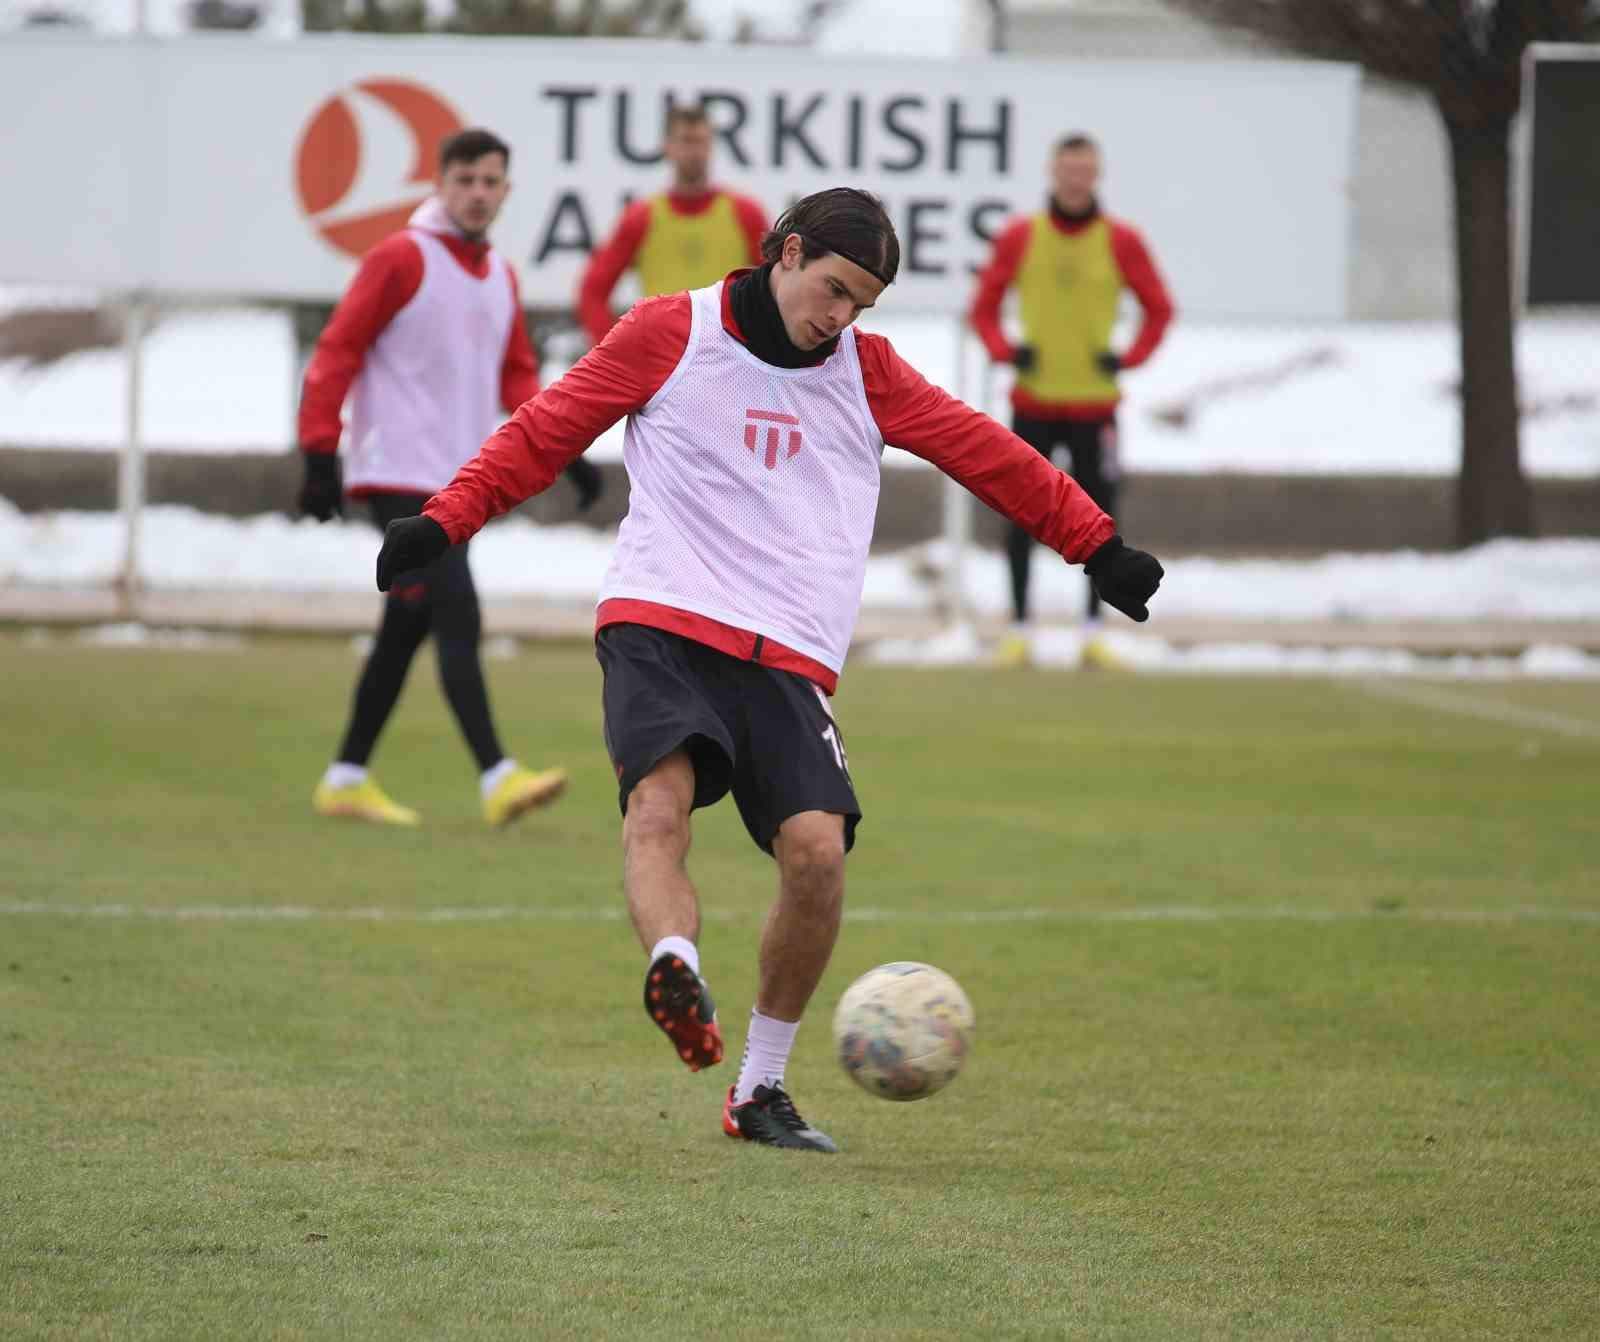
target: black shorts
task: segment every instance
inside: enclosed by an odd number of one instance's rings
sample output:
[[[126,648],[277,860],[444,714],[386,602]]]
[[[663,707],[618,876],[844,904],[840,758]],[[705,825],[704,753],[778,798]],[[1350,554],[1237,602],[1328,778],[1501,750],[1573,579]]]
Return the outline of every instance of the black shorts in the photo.
[[[824,811],[844,816],[846,851],[853,845],[860,809],[848,771],[844,745],[823,691],[801,675],[734,658],[681,636],[633,623],[603,627],[596,637],[597,657],[604,673],[603,700],[605,742],[619,780],[619,803],[625,816],[631,789],[666,757],[681,748],[688,753],[695,772],[694,808],[710,806],[731,790],[745,826],[756,843],[768,853],[783,821],[804,811]]]
[[[1013,417],[1013,431],[1053,464],[1057,449],[1065,448],[1069,458],[1068,471],[1096,504],[1107,512],[1115,513],[1118,486],[1121,478],[1117,427],[1114,413],[1101,420],[1083,421],[1037,419],[1016,411]]]

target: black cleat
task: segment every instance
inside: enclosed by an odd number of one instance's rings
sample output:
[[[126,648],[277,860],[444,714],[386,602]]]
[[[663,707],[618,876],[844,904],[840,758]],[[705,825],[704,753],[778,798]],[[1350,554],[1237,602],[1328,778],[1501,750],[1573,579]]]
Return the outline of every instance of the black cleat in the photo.
[[[724,1049],[713,1000],[705,983],[681,957],[669,953],[661,956],[650,966],[644,987],[644,1006],[651,1019],[671,1040],[680,1059],[693,1071],[722,1062]]]
[[[727,1136],[781,1148],[834,1153],[839,1149],[828,1136],[810,1126],[798,1113],[791,1098],[781,1086],[769,1087],[757,1085],[750,1100],[737,1105],[733,1103],[734,1088],[730,1087],[724,1102],[723,1129]]]

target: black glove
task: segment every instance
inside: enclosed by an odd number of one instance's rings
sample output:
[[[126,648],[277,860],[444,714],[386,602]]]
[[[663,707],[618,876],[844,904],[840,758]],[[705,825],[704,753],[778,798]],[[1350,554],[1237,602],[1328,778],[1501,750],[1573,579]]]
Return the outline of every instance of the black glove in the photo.
[[[1012,365],[1020,372],[1026,373],[1032,371],[1037,365],[1037,351],[1032,345],[1020,345],[1014,349],[1011,359]]]
[[[425,567],[444,553],[451,543],[443,527],[425,514],[389,522],[385,530],[382,546],[377,558],[376,575],[378,591],[387,592],[399,576]]]
[[[342,476],[339,457],[332,452],[303,452],[305,473],[298,500],[299,511],[323,523],[343,513]]]
[[[1125,545],[1120,535],[1113,535],[1083,565],[1101,599],[1139,623],[1149,618],[1147,602],[1157,590],[1164,575],[1163,567],[1154,556]]]
[[[1101,371],[1108,376],[1114,376],[1120,371],[1122,364],[1120,356],[1109,350],[1105,350],[1096,355],[1096,364]]]
[[[579,513],[585,512],[601,497],[604,488],[603,475],[599,468],[581,456],[572,461],[565,469],[564,473],[577,492],[577,509]]]

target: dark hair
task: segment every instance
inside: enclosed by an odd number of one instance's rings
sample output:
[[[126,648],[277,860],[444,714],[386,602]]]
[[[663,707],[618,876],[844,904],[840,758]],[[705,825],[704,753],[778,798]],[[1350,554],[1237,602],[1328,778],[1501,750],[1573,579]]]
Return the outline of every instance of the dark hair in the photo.
[[[1087,149],[1098,152],[1099,147],[1096,141],[1089,135],[1083,132],[1073,132],[1057,140],[1054,153],[1059,154],[1068,150]]]
[[[511,153],[509,146],[492,132],[481,128],[468,128],[457,132],[446,138],[440,145],[439,158],[441,172],[454,162],[471,163],[491,153],[502,154],[509,168]]]
[[[764,261],[775,262],[781,258],[785,241],[790,234],[800,235],[804,258],[811,261],[831,252],[846,258],[887,285],[894,281],[900,261],[900,248],[894,226],[879,197],[858,188],[838,187],[811,194],[786,209],[762,240],[761,251]]]
[[[703,105],[696,103],[691,104],[671,104],[666,117],[666,134],[671,135],[680,125],[709,125],[709,116]]]

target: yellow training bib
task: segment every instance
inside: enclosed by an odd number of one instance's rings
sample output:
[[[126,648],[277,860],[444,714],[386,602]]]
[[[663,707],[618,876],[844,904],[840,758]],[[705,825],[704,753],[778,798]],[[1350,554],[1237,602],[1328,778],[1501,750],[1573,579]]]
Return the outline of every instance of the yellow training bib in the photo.
[[[1056,228],[1047,212],[1034,218],[1032,230],[1015,282],[1020,298],[1024,340],[1037,351],[1034,368],[1018,375],[1018,385],[1039,401],[1051,402],[1117,400],[1116,381],[1098,368],[1095,356],[1108,349],[1124,282],[1111,248],[1111,229],[1104,218],[1099,218],[1077,233],[1067,234]]]
[[[644,297],[700,288],[722,279],[728,272],[749,264],[749,245],[739,223],[731,197],[723,192],[704,210],[694,215],[682,215],[673,209],[666,193],[652,199],[649,228],[634,261]]]

